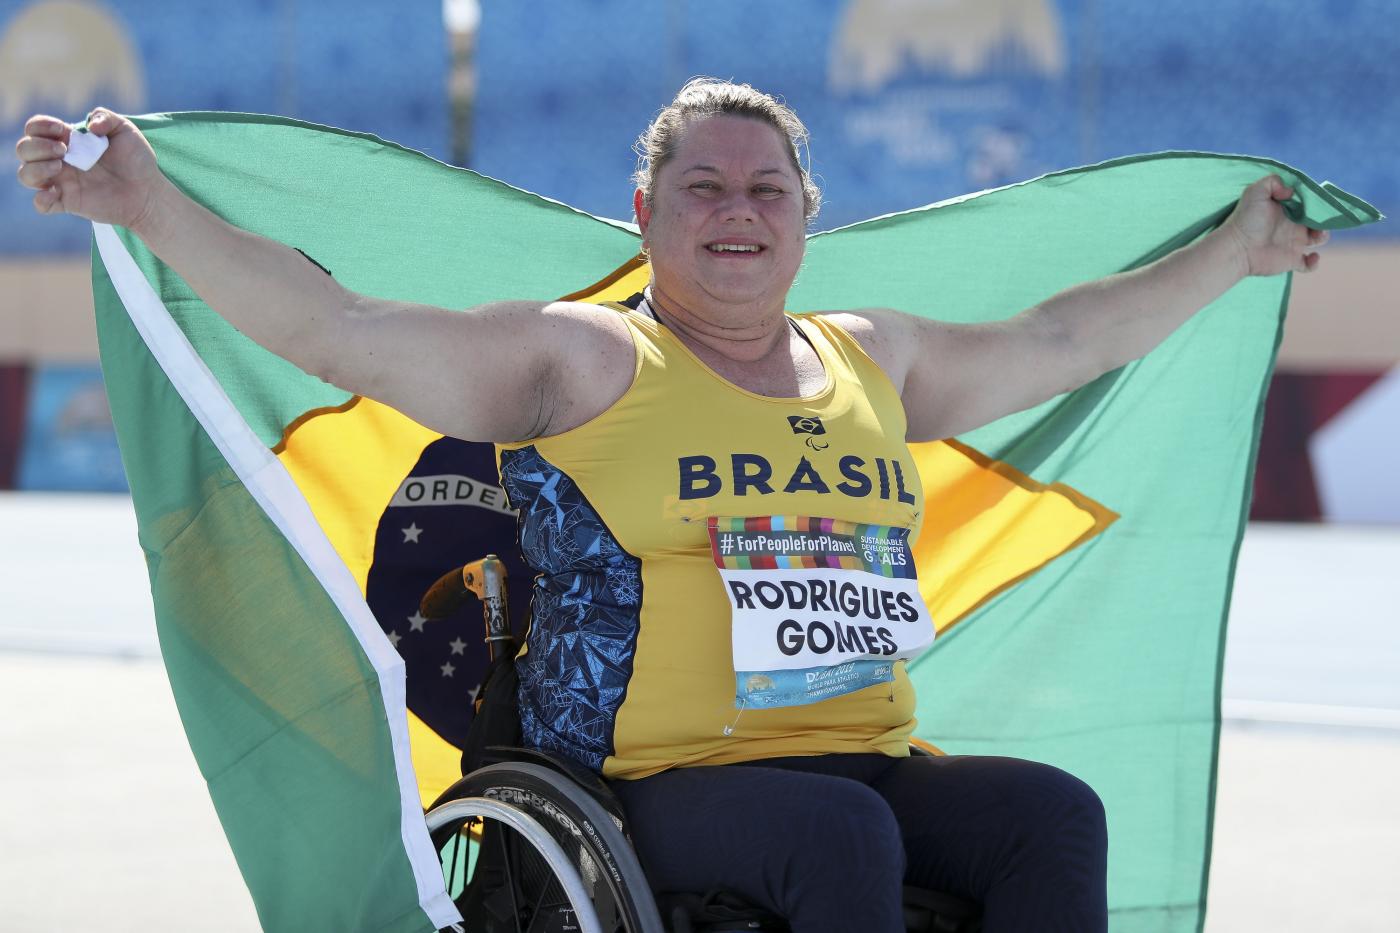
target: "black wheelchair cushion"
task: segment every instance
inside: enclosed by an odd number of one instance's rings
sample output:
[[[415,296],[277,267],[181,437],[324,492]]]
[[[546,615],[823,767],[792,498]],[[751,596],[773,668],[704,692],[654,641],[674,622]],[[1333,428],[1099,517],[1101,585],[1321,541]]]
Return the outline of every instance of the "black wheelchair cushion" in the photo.
[[[786,933],[791,928],[783,919],[727,891],[712,891],[705,894],[682,892],[664,892],[656,895],[657,906],[671,933],[720,933],[762,931],[766,933]]]
[[[904,917],[907,930],[931,933],[981,933],[981,908],[974,903],[952,895],[906,885],[903,890]]]

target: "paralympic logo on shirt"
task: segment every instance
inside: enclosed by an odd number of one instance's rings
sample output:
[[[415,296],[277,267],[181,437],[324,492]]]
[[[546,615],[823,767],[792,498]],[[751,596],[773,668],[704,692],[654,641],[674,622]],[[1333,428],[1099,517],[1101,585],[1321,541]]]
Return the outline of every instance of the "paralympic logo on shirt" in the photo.
[[[783,493],[810,492],[821,494],[837,493],[854,498],[862,498],[875,494],[880,498],[914,506],[916,497],[907,489],[904,470],[899,459],[877,457],[867,459],[853,454],[840,457],[837,467],[841,480],[833,484],[803,455],[790,471],[775,472],[775,464],[760,454],[735,452],[729,455],[728,469],[722,472],[716,458],[704,454],[678,457],[678,487],[680,500],[706,499],[722,494],[727,485],[734,496],[775,494],[779,482]]]
[[[825,435],[826,431],[820,417],[814,416],[791,415],[787,419],[794,435],[805,435],[805,445],[818,452],[826,449],[830,446],[829,442],[817,442],[814,437]]]

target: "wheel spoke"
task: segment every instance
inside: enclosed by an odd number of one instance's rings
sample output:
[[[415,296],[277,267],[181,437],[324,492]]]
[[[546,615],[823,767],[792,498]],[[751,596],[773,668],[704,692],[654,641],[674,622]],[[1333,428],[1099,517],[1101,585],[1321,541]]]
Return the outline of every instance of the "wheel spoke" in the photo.
[[[510,849],[515,847],[507,845],[506,834],[510,831],[502,825],[495,834],[498,838],[501,852],[501,862],[505,878],[505,885],[509,894],[516,933],[524,933],[520,927],[520,906],[517,897],[517,886],[512,869],[513,858]]]
[[[452,838],[451,842],[452,850],[447,876],[447,882],[450,893],[457,881],[457,867],[463,844],[461,831],[459,830]]]
[[[510,834],[489,844],[483,836],[474,853],[478,871],[467,861],[467,871],[475,876],[462,895],[473,902],[489,895],[493,917],[511,911],[512,919],[501,926],[516,933],[543,933],[560,929],[575,909],[594,916],[602,933],[647,933],[662,926],[646,880],[616,819],[565,777],[536,764],[512,762],[489,765],[468,776],[458,790],[464,803],[474,797],[519,813],[529,824],[519,824],[507,814],[487,818],[491,834]],[[570,874],[555,874],[561,859],[574,867]],[[490,864],[490,871],[482,875],[482,864]]]

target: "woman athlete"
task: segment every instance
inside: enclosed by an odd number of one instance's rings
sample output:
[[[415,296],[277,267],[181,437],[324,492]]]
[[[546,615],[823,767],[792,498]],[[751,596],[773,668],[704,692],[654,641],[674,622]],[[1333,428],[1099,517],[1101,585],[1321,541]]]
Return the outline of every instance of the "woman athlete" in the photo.
[[[652,270],[649,288],[626,306],[506,300],[456,312],[351,293],[293,249],[234,228],[191,200],[162,175],[150,146],[130,120],[100,108],[88,125],[111,149],[86,173],[62,162],[72,129],[55,117],[33,116],[17,146],[20,176],[40,213],[67,213],[128,228],[243,334],[330,384],[386,403],[444,435],[499,444],[502,481],[520,515],[523,552],[538,571],[533,624],[519,666],[525,740],[601,771],[628,809],[640,859],[657,890],[731,889],[789,919],[794,931],[902,931],[901,883],[942,890],[982,903],[986,931],[1106,930],[1104,809],[1092,790],[1068,773],[1030,761],[982,756],[909,757],[914,695],[900,658],[924,643],[926,615],[877,595],[845,631],[860,660],[823,667],[816,627],[794,622],[777,643],[754,648],[776,670],[793,653],[824,692],[780,697],[771,675],[740,668],[730,629],[760,610],[755,595],[785,593],[783,574],[739,578],[725,562],[723,528],[802,529],[882,528],[891,560],[917,531],[924,507],[905,443],[954,436],[1082,385],[1147,353],[1187,319],[1244,277],[1314,269],[1327,234],[1290,223],[1279,204],[1293,193],[1274,175],[1248,186],[1231,216],[1213,232],[1145,267],[1070,288],[1002,322],[961,326],[878,307],[791,317],[784,308],[820,198],[798,156],[807,132],[788,107],[747,86],[698,78],[685,87],[642,136],[634,208]],[[844,571],[833,571],[801,592],[836,623]],[[463,399],[485,396],[514,404],[464,405]]]

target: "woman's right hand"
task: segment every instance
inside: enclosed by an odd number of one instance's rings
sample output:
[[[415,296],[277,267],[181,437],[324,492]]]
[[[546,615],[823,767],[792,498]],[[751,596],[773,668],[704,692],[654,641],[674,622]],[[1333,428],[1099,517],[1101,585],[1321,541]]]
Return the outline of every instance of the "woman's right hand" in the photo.
[[[109,148],[86,173],[62,161],[74,128],[54,117],[35,115],[26,122],[25,135],[15,146],[21,163],[17,175],[24,186],[37,190],[32,202],[40,214],[67,213],[100,222],[138,229],[150,213],[159,187],[167,183],[157,165],[153,149],[132,122],[104,108],[95,109],[89,116],[88,132],[108,138]]]

